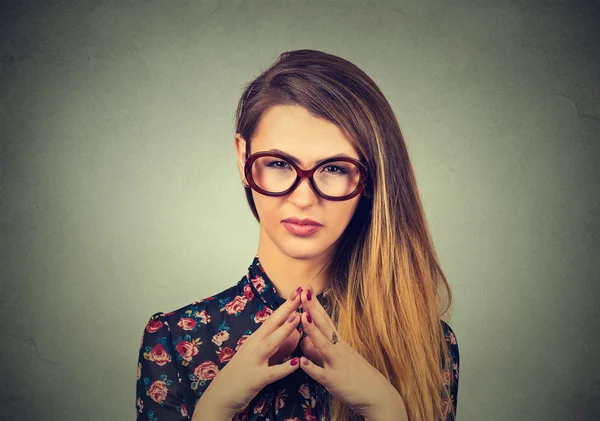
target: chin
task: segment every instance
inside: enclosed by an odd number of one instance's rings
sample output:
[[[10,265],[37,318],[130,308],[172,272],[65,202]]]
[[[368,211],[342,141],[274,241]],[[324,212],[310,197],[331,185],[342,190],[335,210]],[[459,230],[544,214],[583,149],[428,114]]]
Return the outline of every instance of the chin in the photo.
[[[301,260],[310,259],[314,258],[321,255],[326,249],[320,248],[316,250],[314,246],[310,247],[296,247],[288,245],[284,245],[279,249],[285,254],[295,259]]]
[[[285,254],[295,259],[303,260],[318,257],[322,255],[328,251],[331,245],[327,244],[323,244],[322,240],[320,241],[316,240],[292,238],[285,238],[280,241],[278,245],[279,249]]]

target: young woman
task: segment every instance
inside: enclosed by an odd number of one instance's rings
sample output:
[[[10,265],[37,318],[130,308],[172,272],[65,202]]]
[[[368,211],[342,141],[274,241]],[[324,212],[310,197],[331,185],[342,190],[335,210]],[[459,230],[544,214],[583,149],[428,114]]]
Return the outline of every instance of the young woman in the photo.
[[[297,50],[281,54],[277,61],[246,87],[238,106],[235,141],[239,170],[251,211],[261,226],[257,252],[244,277],[229,289],[174,311],[154,314],[145,328],[139,353],[137,387],[137,419],[158,421],[193,420],[409,420],[413,421],[454,420],[458,388],[459,356],[455,333],[440,317],[450,308],[452,295],[434,249],[404,139],[392,109],[375,83],[357,66],[339,57],[314,50]]]

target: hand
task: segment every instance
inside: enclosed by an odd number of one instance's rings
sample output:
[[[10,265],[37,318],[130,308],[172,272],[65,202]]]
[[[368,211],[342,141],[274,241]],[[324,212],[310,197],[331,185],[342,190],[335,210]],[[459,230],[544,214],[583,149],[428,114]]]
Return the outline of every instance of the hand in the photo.
[[[291,354],[297,347],[302,335],[298,329],[294,329],[288,337],[284,339],[279,348],[276,352],[269,360],[269,366],[281,363],[282,360],[290,356]],[[299,324],[299,318],[298,321]]]
[[[246,408],[250,402],[265,386],[286,376],[298,369],[299,365],[297,358],[282,364],[269,365],[269,360],[281,347],[282,343],[292,336],[299,322],[299,314],[297,310],[300,304],[299,292],[295,291],[292,296],[267,318],[259,328],[246,339],[239,349],[220,372],[216,375],[204,392],[194,411],[192,421],[197,421],[209,414],[214,417],[221,416],[225,419],[229,419]],[[296,365],[291,364],[295,359]]]
[[[314,298],[311,287],[301,294],[301,303],[305,311],[301,316],[301,320],[304,330],[308,336],[303,339],[301,345],[304,355],[301,359],[301,368],[316,381],[323,385],[332,395],[343,402],[354,411],[366,418],[377,417],[395,405],[400,411],[405,412],[404,404],[400,395],[391,383],[375,368],[338,335],[333,322],[319,301]],[[331,342],[332,336],[338,340],[335,344]]]

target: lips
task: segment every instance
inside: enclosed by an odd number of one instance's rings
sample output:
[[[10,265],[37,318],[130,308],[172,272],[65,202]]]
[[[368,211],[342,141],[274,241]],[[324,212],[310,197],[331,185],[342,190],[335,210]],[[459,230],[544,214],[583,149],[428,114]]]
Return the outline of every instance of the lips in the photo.
[[[320,230],[324,226],[316,221],[307,218],[303,219],[300,219],[296,217],[291,217],[282,220],[281,222],[284,227],[291,233],[297,236],[310,236]]]
[[[281,222],[286,223],[284,222],[290,223],[296,225],[304,225],[317,226],[321,226],[323,225],[318,222],[310,219],[299,219],[295,217],[291,217],[293,218],[287,218],[281,221]]]
[[[282,221],[282,225],[291,233],[297,236],[309,236],[315,233],[321,229],[322,225],[301,224],[297,224],[286,221]]]

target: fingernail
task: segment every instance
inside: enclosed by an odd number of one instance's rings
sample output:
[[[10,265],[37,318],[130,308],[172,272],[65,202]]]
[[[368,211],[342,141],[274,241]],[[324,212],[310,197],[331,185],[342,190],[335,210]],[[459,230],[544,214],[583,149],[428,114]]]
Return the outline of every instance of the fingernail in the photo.
[[[295,318],[297,313],[296,312],[292,312],[288,318],[288,320],[287,318],[288,323],[292,323]]]
[[[297,364],[298,364],[298,357],[296,357],[291,360],[291,365],[293,366]]]
[[[309,289],[308,288],[306,293],[308,301],[310,301],[312,297],[311,290]]]
[[[312,318],[310,314],[309,312],[308,314],[308,310],[306,313],[307,317],[307,321],[310,323],[312,323]]]
[[[303,291],[301,286],[300,286],[295,290],[299,293],[301,293]]]

